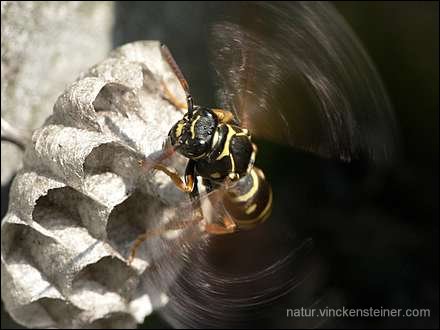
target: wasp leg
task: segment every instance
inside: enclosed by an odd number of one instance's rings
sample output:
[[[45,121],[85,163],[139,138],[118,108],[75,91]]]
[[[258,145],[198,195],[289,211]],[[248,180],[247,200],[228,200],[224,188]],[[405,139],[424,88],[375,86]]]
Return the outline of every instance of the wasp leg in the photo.
[[[195,174],[195,164],[196,164],[194,160],[190,159],[187,164],[185,171],[185,181],[187,185],[190,184],[191,186],[190,197],[192,201],[196,201],[197,200],[199,196],[198,183],[197,177]]]
[[[226,214],[222,220],[223,224],[205,223],[205,232],[216,235],[227,234],[232,233],[236,231],[237,227],[236,223],[230,218]],[[202,183],[205,187],[206,191],[208,194],[215,190],[219,185],[215,182],[211,180],[204,178]],[[212,203],[216,203],[215,201]]]
[[[229,123],[233,121],[235,119],[233,114],[232,113],[232,112],[221,109],[213,108],[214,109],[210,109],[213,111],[220,123]]]
[[[186,228],[187,226],[199,223],[203,218],[201,214],[192,220],[188,221],[184,221],[176,224],[167,224],[166,226],[152,230],[147,231],[137,237],[130,250],[129,258],[127,258],[127,262],[130,266],[136,255],[137,249],[141,246],[143,242],[150,238],[160,235],[169,230],[177,230]]]
[[[137,237],[137,238],[133,244],[132,248],[131,248],[129,257],[127,259],[127,263],[130,265],[134,259],[136,255],[136,253],[141,244],[148,238],[148,234],[150,233],[146,232]]]
[[[195,184],[195,177],[191,174],[186,175],[185,177],[185,181],[182,180],[180,176],[175,169],[166,166],[161,164],[156,164],[153,168],[162,172],[166,174],[174,183],[178,189],[184,192],[190,193],[193,192]]]
[[[186,110],[188,106],[186,102],[182,102],[178,100],[176,96],[171,92],[167,86],[164,81],[161,82],[162,88],[162,93],[163,93],[162,97],[177,109],[182,111]]]
[[[225,234],[229,234],[235,232],[237,228],[237,226],[235,222],[227,216],[226,215],[223,219],[223,225],[209,223],[205,225],[205,231],[210,234],[220,235]]]
[[[198,195],[197,182],[197,178],[195,174],[195,164],[194,160],[189,160],[185,171],[185,175],[184,180],[182,180],[176,169],[166,166],[162,164],[156,164],[152,166],[152,169],[160,171],[164,173],[171,179],[178,189],[184,192],[190,193],[191,198],[195,199]],[[139,162],[140,166],[144,166],[143,161]]]

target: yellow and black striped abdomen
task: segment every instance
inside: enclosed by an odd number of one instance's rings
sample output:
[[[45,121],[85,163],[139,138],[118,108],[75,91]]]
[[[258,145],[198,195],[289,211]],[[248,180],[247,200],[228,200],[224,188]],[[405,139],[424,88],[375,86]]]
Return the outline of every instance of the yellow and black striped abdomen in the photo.
[[[229,215],[231,216],[237,225],[238,229],[251,229],[256,225],[264,221],[270,216],[272,205],[272,190],[263,173],[260,169],[253,167],[249,174],[243,177],[231,188],[227,192],[224,197],[224,206]]]

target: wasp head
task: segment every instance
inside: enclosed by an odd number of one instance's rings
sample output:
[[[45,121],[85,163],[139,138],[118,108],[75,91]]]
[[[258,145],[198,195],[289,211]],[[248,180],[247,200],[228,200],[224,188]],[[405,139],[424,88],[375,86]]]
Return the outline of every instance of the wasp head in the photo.
[[[172,127],[169,133],[169,136],[171,144],[176,150],[178,152],[184,156],[191,159],[199,159],[204,157],[209,152],[213,135],[217,125],[217,120],[214,114],[209,109],[197,107],[191,115],[187,114]]]

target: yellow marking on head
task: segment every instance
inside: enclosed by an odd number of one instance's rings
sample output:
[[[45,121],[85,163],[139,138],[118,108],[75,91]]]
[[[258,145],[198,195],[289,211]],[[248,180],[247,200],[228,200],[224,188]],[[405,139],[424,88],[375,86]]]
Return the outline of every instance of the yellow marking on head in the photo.
[[[175,134],[177,138],[181,136],[183,128],[184,128],[184,122],[180,121],[179,121],[177,126],[175,130]]]
[[[252,176],[253,182],[251,189],[244,194],[236,197],[232,200],[235,202],[244,202],[248,200],[255,195],[259,188],[259,177],[258,179],[257,174],[255,171],[251,171],[250,175]]]
[[[258,204],[254,203],[248,207],[245,211],[246,214],[248,215],[255,211],[255,210],[257,206],[257,205]]]
[[[190,130],[191,130],[192,138],[193,140],[195,137],[195,126],[197,122],[200,118],[200,115],[199,115],[194,119],[193,119]]]
[[[216,159],[217,160],[219,160],[226,156],[230,155],[230,149],[229,151],[230,142],[233,136],[236,135],[236,131],[233,129],[231,125],[226,124],[227,128],[228,126],[228,131],[227,135],[222,152],[221,153]]]
[[[218,172],[214,172],[216,173],[212,173],[210,176],[215,179],[217,179],[221,177],[221,174]]]

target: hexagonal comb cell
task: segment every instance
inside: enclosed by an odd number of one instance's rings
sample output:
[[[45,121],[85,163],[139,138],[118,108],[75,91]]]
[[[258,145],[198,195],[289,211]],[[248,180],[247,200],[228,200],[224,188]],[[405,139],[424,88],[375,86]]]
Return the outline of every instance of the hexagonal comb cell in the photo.
[[[34,131],[32,140],[25,153],[23,170],[17,174],[11,188],[9,210],[2,223],[2,266],[2,298],[6,308],[15,320],[29,327],[93,327],[133,327],[152,311],[152,305],[144,302],[156,299],[149,290],[139,270],[126,264],[127,253],[136,237],[147,229],[163,221],[162,207],[175,201],[176,195],[169,195],[169,182],[165,178],[146,175],[139,170],[138,160],[160,150],[171,126],[181,117],[181,113],[160,96],[160,87],[156,83],[165,80],[172,90],[178,90],[179,83],[171,71],[163,62],[157,41],[145,41],[125,45],[113,51],[109,58],[91,68],[62,93],[55,104],[53,114],[40,129]],[[28,311],[40,311],[30,318]]]

